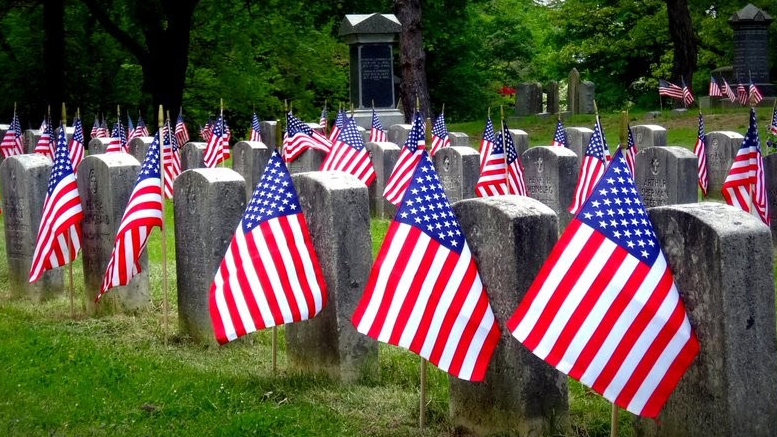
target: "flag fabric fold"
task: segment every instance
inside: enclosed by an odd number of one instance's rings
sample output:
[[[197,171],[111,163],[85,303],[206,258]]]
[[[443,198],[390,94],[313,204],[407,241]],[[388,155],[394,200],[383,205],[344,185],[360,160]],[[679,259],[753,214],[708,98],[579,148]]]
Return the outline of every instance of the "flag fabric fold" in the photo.
[[[568,142],[565,130],[561,120],[559,119],[557,122],[556,130],[555,131],[553,140],[550,146],[568,147]]]
[[[748,102],[748,92],[742,83],[737,84],[737,98],[738,102],[742,105],[746,105]]]
[[[763,95],[751,79],[748,90],[749,101],[751,105],[756,105],[763,100]]]
[[[399,206],[411,181],[412,176],[419,161],[425,149],[425,123],[423,116],[420,112],[416,112],[406,141],[402,147],[397,161],[390,175],[386,182],[386,186],[383,193],[383,197],[393,204]]]
[[[475,192],[478,197],[485,197],[508,194],[506,160],[503,140],[501,131],[495,134],[491,118],[489,116],[484,132],[480,150],[481,169],[479,178],[475,187]]]
[[[250,130],[250,135],[249,140],[259,142],[261,141],[261,132],[260,121],[256,113],[254,111],[252,119]]]
[[[169,118],[164,128],[163,158],[164,166],[164,194],[167,199],[173,198],[174,192],[174,181],[182,173],[180,154],[176,136],[171,128]]]
[[[723,95],[721,91],[721,89],[714,77],[711,76],[710,79],[709,90],[708,95],[711,97],[722,97]]]
[[[665,96],[677,99],[683,99],[683,88],[680,87],[663,79],[659,79],[659,85],[658,90],[660,96]]]
[[[332,143],[322,134],[313,130],[299,119],[290,113],[287,113],[287,130],[283,140],[283,149],[284,159],[287,163],[293,161],[307,149],[312,149],[319,150],[328,154],[332,148]]]
[[[432,141],[430,153],[432,157],[442,148],[450,147],[451,142],[445,121],[444,113],[441,113],[434,122],[432,129]]]
[[[127,145],[127,139],[126,132],[123,127],[119,119],[117,121],[114,125],[113,129],[110,135],[110,140],[107,145],[105,153],[124,152],[128,152]]]
[[[624,154],[628,167],[633,177],[636,178],[636,156],[638,152],[637,146],[634,140],[634,136],[630,126],[627,126],[627,143],[626,150]]]
[[[15,112],[14,115],[7,131],[6,131],[0,144],[0,152],[4,159],[15,155],[24,154],[21,126],[17,115]]]
[[[182,109],[178,116],[175,127],[175,135],[178,143],[181,147],[187,143],[190,139],[189,133],[183,118],[182,115]]]
[[[704,196],[706,196],[709,182],[708,175],[708,170],[706,156],[706,151],[705,132],[703,116],[700,110],[699,115],[698,131],[697,138],[694,147],[694,153],[697,158],[697,164],[698,182]]]
[[[226,160],[229,156],[229,142],[226,123],[223,117],[219,116],[214,126],[203,153],[203,161],[206,167],[210,168],[214,168],[220,163]]]
[[[506,133],[504,138],[505,150],[507,157],[507,173],[506,177],[509,194],[528,196],[529,192],[524,177],[524,168],[520,157],[517,152],[514,142],[510,134],[505,120],[503,120],[502,132]]]
[[[773,111],[770,124],[769,126],[769,130],[773,135],[777,135],[777,106],[773,107]]]
[[[74,172],[76,172],[85,155],[85,142],[82,122],[79,116],[74,122],[74,132],[69,147],[69,155]]]
[[[347,118],[344,110],[340,109],[337,113],[333,126],[328,138],[330,143],[334,143],[335,142],[340,131],[343,128],[346,117]]]
[[[737,97],[733,89],[723,77],[723,86],[722,91],[726,96],[732,104],[733,102],[737,101]]]
[[[387,136],[385,131],[374,109],[373,108],[372,114],[370,135],[369,138],[369,142],[387,142]]]
[[[53,160],[55,152],[55,145],[53,127],[48,119],[45,118],[41,126],[41,134],[34,150],[34,153],[38,153],[48,157]]]
[[[138,122],[136,128],[136,130],[138,134],[137,136],[141,137],[145,137],[150,136],[149,130],[139,113],[138,120]]]
[[[344,127],[339,134],[337,139],[323,162],[320,169],[322,171],[341,171],[352,175],[356,177],[367,186],[373,182],[376,176],[369,154],[366,148],[361,134],[358,130],[355,120],[351,117],[345,121]]]
[[[690,105],[694,102],[694,98],[690,88],[685,83],[684,79],[682,79],[682,99],[686,107]]]
[[[601,125],[598,118],[597,119],[594,130],[588,144],[580,167],[579,176],[572,205],[568,208],[570,213],[575,214],[580,210],[590,195],[604,173],[606,167],[605,144]]]

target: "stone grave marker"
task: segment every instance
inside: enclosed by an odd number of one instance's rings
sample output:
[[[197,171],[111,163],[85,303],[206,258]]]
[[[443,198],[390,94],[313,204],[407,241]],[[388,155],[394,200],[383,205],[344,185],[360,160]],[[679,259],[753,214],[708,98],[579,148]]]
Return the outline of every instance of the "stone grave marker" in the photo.
[[[106,151],[110,142],[111,138],[92,138],[88,143],[87,149],[89,155],[102,154],[106,153]]]
[[[204,168],[205,166],[203,158],[207,142],[187,142],[181,149],[181,163],[182,171],[198,168]]]
[[[560,109],[559,90],[559,85],[557,81],[550,81],[545,84],[544,91],[546,95],[546,112],[551,114],[555,114],[559,113]]]
[[[534,84],[532,83],[525,82],[518,85],[516,89],[516,93],[515,114],[518,116],[526,116],[534,113],[532,110],[532,102],[534,90]]]
[[[257,184],[260,179],[266,165],[270,158],[272,151],[261,142],[247,141],[241,141],[236,143],[232,150],[232,169],[241,175],[245,181],[245,185],[246,201],[249,201]]]
[[[682,147],[673,146],[665,147],[652,147],[640,150],[636,157],[635,181],[645,206],[649,208],[657,206],[677,204],[696,203],[698,199],[697,159],[694,153]]]
[[[109,153],[88,156],[82,161],[77,175],[78,187],[81,198],[84,217],[82,224],[82,247],[84,282],[84,300],[88,314],[93,315],[114,312],[134,312],[149,308],[151,303],[148,273],[148,255],[145,249],[140,258],[141,272],[133,278],[127,286],[111,288],[101,299],[98,304],[93,301],[99,293],[115,241],[115,237],[138,175],[140,164],[134,157],[126,153]]]
[[[574,216],[567,211],[573,200],[579,172],[577,157],[574,152],[564,147],[548,146],[530,147],[522,156],[522,161],[524,165],[524,176],[530,196],[548,206],[557,214],[559,223],[559,231],[563,231]]]
[[[467,134],[460,132],[449,132],[449,138],[451,142],[451,147],[470,147],[471,149],[470,139]]]
[[[378,370],[378,342],[357,332],[351,321],[351,317],[363,292],[372,264],[368,190],[356,177],[345,173],[326,171],[294,175],[292,179],[299,194],[300,202],[309,226],[312,242],[317,254],[326,283],[328,302],[320,314],[309,320],[288,325],[285,329],[288,359],[292,367],[308,373],[324,373],[345,382],[353,382],[376,377]]]
[[[666,129],[658,125],[636,125],[631,127],[635,143],[640,151],[650,147],[663,147],[667,145],[667,133]]]
[[[484,382],[470,382],[449,376],[450,400],[450,414],[452,423],[476,435],[553,435],[564,431],[568,417],[567,377],[536,356],[513,338],[506,324],[530,286],[557,240],[558,224],[556,215],[550,208],[531,198],[515,196],[501,196],[456,202],[453,207],[469,244],[501,332],[499,344],[491,359]]]
[[[747,4],[745,7],[735,13],[728,19],[728,23],[732,27],[734,35],[733,53],[736,82],[746,84],[752,81],[765,96],[774,96],[775,88],[771,81],[769,75],[769,59],[770,55],[769,44],[769,28],[774,18],[765,11],[751,4]],[[773,3],[771,13],[774,13]]]
[[[705,139],[705,147],[708,169],[708,176],[709,180],[708,189],[708,197],[722,199],[722,193],[721,195],[722,186],[734,160],[737,152],[741,145],[744,137],[738,133],[727,131],[714,131],[706,134]]]
[[[390,126],[388,132],[388,141],[398,145],[401,148],[407,140],[412,125],[408,124],[396,124]]]
[[[210,286],[244,212],[247,200],[244,195],[246,190],[244,178],[232,169],[220,168],[195,169],[183,172],[175,181],[174,190],[176,194],[174,210],[176,227],[175,233],[179,328],[199,343],[216,344],[209,308],[209,296]]]
[[[155,137],[149,136],[145,137],[137,137],[132,139],[128,144],[129,154],[142,163],[145,158],[147,152],[154,138]]]
[[[320,170],[321,166],[327,155],[324,151],[313,149],[308,149],[303,152],[293,161],[287,164],[290,173],[293,174],[305,172],[318,171]]]
[[[452,146],[439,150],[432,159],[444,190],[448,199],[451,204],[460,200],[476,197],[475,187],[480,175],[480,154],[471,147],[457,147]]]
[[[765,175],[769,213],[771,220],[770,227],[772,231],[773,242],[777,247],[777,152],[763,157],[765,171]]]
[[[568,76],[567,104],[568,110],[573,114],[580,114],[579,94],[578,96],[580,85],[580,74],[576,68],[572,68]]]
[[[22,137],[23,143],[23,149],[28,153],[33,153],[42,132],[40,129],[28,129],[23,131]]]
[[[579,89],[579,113],[586,114],[594,114],[595,84],[590,81],[581,81]]]
[[[565,130],[567,138],[567,145],[569,149],[575,153],[577,157],[578,168],[582,162],[582,159],[591,137],[593,134],[593,130],[583,127],[567,127]]]
[[[388,142],[367,142],[365,146],[370,156],[376,175],[374,182],[369,187],[370,211],[372,215],[377,218],[393,218],[396,211],[396,207],[384,198],[383,194],[388,178],[393,170],[400,153],[400,148],[396,144]]]
[[[511,136],[515,145],[518,155],[521,156],[529,147],[529,135],[525,131],[518,129],[507,129]]]
[[[0,189],[2,193],[2,212],[4,219],[6,252],[8,267],[8,277],[11,296],[16,298],[23,297],[39,302],[56,296],[64,291],[63,276],[63,267],[47,271],[37,282],[29,284],[29,276],[36,242],[43,211],[43,204],[45,199],[52,163],[51,159],[39,154],[25,154],[12,156],[0,163]]]
[[[260,121],[260,132],[261,142],[264,143],[267,148],[272,151],[277,147],[276,142],[276,138],[277,120],[266,120],[264,121]]]

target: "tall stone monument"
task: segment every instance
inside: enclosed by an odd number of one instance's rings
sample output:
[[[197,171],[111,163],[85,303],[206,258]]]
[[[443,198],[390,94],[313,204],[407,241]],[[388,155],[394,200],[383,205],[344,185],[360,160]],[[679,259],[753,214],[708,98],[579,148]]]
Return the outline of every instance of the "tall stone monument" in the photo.
[[[401,24],[394,14],[347,14],[341,24],[339,34],[350,47],[350,99],[356,106],[354,117],[358,125],[367,129],[371,126],[371,117],[373,105],[383,126],[389,126],[404,122],[404,116],[396,109],[397,97],[394,75],[393,46],[401,30]]]
[[[769,74],[769,63],[768,30],[773,18],[766,12],[751,4],[749,4],[732,15],[728,21],[734,32],[734,71],[738,83],[748,84],[751,79],[765,96],[775,96],[775,87],[770,83]]]

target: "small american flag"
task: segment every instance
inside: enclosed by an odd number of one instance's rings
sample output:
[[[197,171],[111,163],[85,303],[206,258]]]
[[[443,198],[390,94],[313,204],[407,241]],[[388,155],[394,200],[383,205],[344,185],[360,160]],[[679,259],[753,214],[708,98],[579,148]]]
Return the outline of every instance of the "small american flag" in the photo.
[[[252,117],[252,121],[250,131],[250,141],[254,141],[259,142],[261,141],[261,133],[260,122],[258,117],[256,113],[254,112]]]
[[[150,234],[154,226],[162,228],[162,193],[160,175],[160,131],[157,131],[145,157],[116,235],[114,246],[103,280],[101,289],[95,301],[97,301],[112,287],[127,285],[141,270],[139,258],[146,246]]]
[[[656,417],[681,377],[700,349],[671,273],[621,150],[619,150],[593,192],[561,236],[507,325],[514,336],[536,355],[566,374],[580,381],[619,406],[641,416]]]
[[[90,133],[90,137],[93,139],[98,137],[98,136],[101,131],[100,127],[100,123],[97,116],[95,116],[95,117],[92,129]]]
[[[75,119],[74,124],[74,132],[69,147],[69,153],[70,159],[74,172],[77,172],[79,166],[85,155],[84,144],[85,142],[82,123],[80,117]]]
[[[659,88],[658,88],[660,96],[665,96],[678,99],[683,99],[683,90],[682,88],[663,79],[659,79]]]
[[[594,131],[585,152],[579,173],[579,177],[575,191],[575,196],[569,210],[572,214],[576,214],[583,206],[604,173],[606,168],[605,147],[601,126],[597,118]]]
[[[164,168],[165,173],[164,178],[164,190],[165,198],[173,198],[174,191],[173,190],[175,180],[181,173],[181,160],[176,136],[172,132],[169,119],[165,125],[164,130],[164,142],[163,146]]]
[[[709,89],[709,96],[712,97],[722,97],[723,95],[719,86],[717,82],[714,77],[711,76],[710,80]]]
[[[705,132],[703,116],[700,110],[699,117],[699,123],[697,139],[694,146],[694,153],[697,158],[698,182],[704,196],[707,196],[708,182],[708,171],[706,157],[706,153]]]
[[[371,127],[370,133],[369,142],[387,142],[387,136],[385,131],[376,113],[373,108],[372,114]]]
[[[722,193],[727,203],[759,217],[765,224],[770,225],[770,220],[764,171],[764,167],[756,121],[756,114],[755,109],[751,107],[749,129],[737,154],[723,185]]]
[[[307,149],[314,149],[329,153],[332,148],[332,144],[324,135],[313,130],[305,123],[290,113],[287,113],[287,130],[283,142],[283,155],[285,162],[291,162],[294,160]]]
[[[561,120],[559,119],[557,122],[557,124],[553,140],[551,146],[567,147],[567,138],[565,130]]]
[[[333,127],[328,138],[331,144],[335,142],[339,133],[342,128],[343,128],[346,117],[345,111],[341,109],[337,113],[336,118],[334,122]]]
[[[128,152],[127,147],[127,139],[126,132],[119,119],[117,119],[110,136],[111,139],[108,144],[106,148],[106,153],[119,152]]]
[[[483,139],[481,143],[481,171],[480,176],[475,186],[475,190],[478,197],[484,197],[508,194],[507,177],[507,172],[504,147],[501,131],[495,135],[491,118],[489,116],[486,126]]]
[[[512,138],[507,127],[506,122],[503,120],[502,132],[506,134],[504,137],[505,151],[507,155],[507,182],[509,194],[529,196],[529,192],[524,177],[524,169],[523,165]]]
[[[131,118],[128,113],[127,118],[128,118],[127,137],[127,144],[135,138],[140,136],[135,127]]]
[[[0,145],[0,154],[1,152],[4,159],[15,155],[24,154],[22,138],[22,132],[18,116],[14,111],[14,115],[8,129],[3,137],[2,142]]]
[[[694,98],[692,94],[691,90],[686,84],[683,78],[682,80],[682,91],[683,95],[682,97],[683,101],[686,106],[690,105],[694,102]]]
[[[742,83],[737,84],[737,98],[738,102],[742,105],[746,105],[748,101],[748,92]]]
[[[110,132],[107,127],[107,123],[104,117],[101,123],[98,135],[98,138],[107,138],[110,136]]]
[[[41,134],[34,150],[34,153],[38,153],[48,157],[54,160],[55,147],[53,127],[51,124],[45,117],[41,125]]]
[[[179,113],[175,127],[175,134],[178,144],[184,145],[188,142],[190,138],[188,130],[182,116],[182,111],[179,111]]]
[[[763,100],[763,96],[760,91],[755,84],[751,81],[749,85],[749,100],[751,105],[756,105]]]
[[[397,161],[388,179],[383,193],[383,197],[394,205],[400,205],[407,189],[411,182],[411,179],[425,149],[425,123],[423,116],[420,112],[416,112],[406,141],[402,147]]]
[[[202,138],[205,142],[209,141],[212,135],[213,123],[211,119],[209,118],[204,126],[200,128],[200,134]]]
[[[257,330],[312,318],[320,312],[327,302],[326,285],[290,175],[279,153],[274,151],[249,203],[210,288],[210,312],[217,341],[222,344]]]
[[[323,130],[321,131],[326,135],[327,126],[328,122],[328,118],[327,120],[328,114],[326,109],[326,105],[322,110],[319,122],[319,128]]]
[[[416,167],[406,194],[389,229],[372,269],[363,295],[352,317],[352,322],[359,332],[377,340],[405,348],[421,356],[452,375],[465,380],[479,381],[484,378],[491,357],[499,340],[500,332],[466,240],[426,151],[422,149],[420,161]]]
[[[70,161],[65,130],[66,126],[62,125],[59,132],[54,161],[49,179],[47,191],[43,206],[43,213],[40,223],[30,273],[29,283],[37,281],[45,271],[65,265],[75,260],[81,247],[81,221],[84,219],[75,175]]]
[[[724,77],[723,80],[723,86],[722,91],[729,99],[732,103],[736,101],[737,100],[735,92],[725,79]]]
[[[441,113],[434,122],[432,129],[432,142],[430,154],[433,157],[440,149],[451,146],[451,142],[445,121],[444,113]]]
[[[137,137],[138,136],[145,137],[150,136],[149,130],[148,129],[144,121],[140,115],[139,114],[136,130],[138,133]]]
[[[322,171],[332,170],[345,172],[356,177],[367,186],[371,184],[375,178],[375,172],[361,135],[355,121],[352,117],[346,120],[345,124],[332,148],[326,157],[320,169]]]
[[[777,135],[777,108],[776,106],[773,110],[773,114],[771,118],[771,122],[769,128],[770,132],[775,135]]]
[[[203,155],[203,161],[206,167],[213,168],[223,161],[227,159],[229,155],[229,142],[224,119],[220,116],[217,120],[213,128],[212,133],[206,145]]]
[[[633,133],[630,127],[631,126],[627,126],[627,145],[626,150],[624,155],[629,169],[633,177],[636,177],[636,156],[638,152],[638,149],[634,139]]]

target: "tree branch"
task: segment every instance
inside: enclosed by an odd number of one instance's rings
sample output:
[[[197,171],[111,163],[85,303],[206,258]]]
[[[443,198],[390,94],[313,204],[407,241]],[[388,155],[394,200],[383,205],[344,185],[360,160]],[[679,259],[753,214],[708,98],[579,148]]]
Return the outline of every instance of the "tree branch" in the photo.
[[[102,6],[97,4],[96,0],[81,0],[87,7],[92,14],[108,33],[137,58],[138,62],[142,65],[147,65],[150,61],[150,54],[144,48],[144,47],[112,21],[105,11]]]

